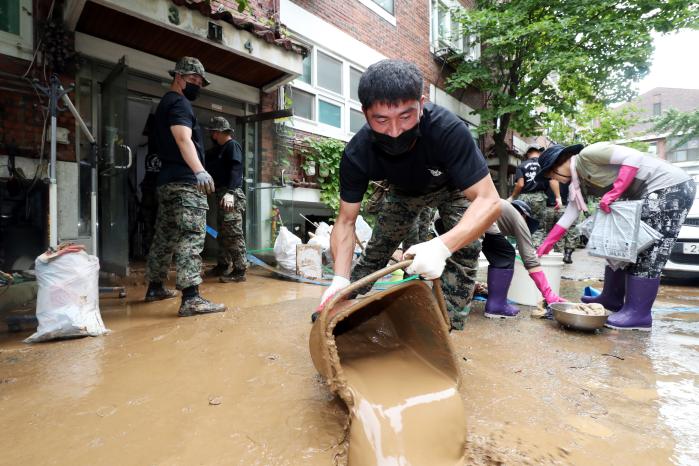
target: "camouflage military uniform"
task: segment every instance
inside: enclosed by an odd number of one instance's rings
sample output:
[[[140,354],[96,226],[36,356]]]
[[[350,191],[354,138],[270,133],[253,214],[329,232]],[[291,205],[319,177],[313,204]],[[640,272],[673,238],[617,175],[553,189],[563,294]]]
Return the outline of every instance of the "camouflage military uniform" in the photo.
[[[407,235],[403,241],[403,250],[406,250],[412,246],[419,243],[428,241],[434,237],[431,231],[431,229],[436,210],[430,207],[426,207],[420,211],[414,223],[411,227]]]
[[[200,275],[202,262],[200,254],[204,246],[206,222],[206,213],[208,206],[205,194],[199,192],[194,185],[182,183],[170,183],[158,187],[158,201],[159,205],[155,228],[155,234],[148,257],[147,268],[147,277],[150,282],[165,283],[173,256],[177,272],[176,287],[182,289],[200,284],[202,280]]]
[[[544,235],[548,234],[563,214],[565,210],[565,204],[560,209],[556,210],[554,207],[548,206],[546,208],[546,213],[545,220],[541,225],[540,230]],[[565,249],[575,249],[577,245],[577,230],[574,223],[565,234],[563,238],[554,245],[554,251],[563,253]]]
[[[429,207],[437,209],[446,229],[451,229],[460,221],[469,205],[469,201],[464,197],[462,192],[454,189],[443,188],[435,192],[419,196],[409,196],[402,194],[392,186],[388,193],[378,216],[371,240],[352,271],[351,280],[353,282],[385,266],[398,245],[408,237],[411,228],[419,228],[418,219],[423,210],[430,211]],[[453,328],[462,329],[472,301],[481,243],[479,239],[452,254],[448,260],[442,276],[442,285]],[[368,291],[364,288],[360,293]]]
[[[531,209],[533,218],[539,221],[541,225],[545,225],[547,220],[546,195],[544,191],[536,191],[529,193],[521,193],[518,198],[519,199],[527,203]],[[544,231],[544,228],[539,228],[532,236],[532,242],[534,247],[537,248],[543,241],[548,231]]]
[[[246,197],[242,189],[239,188],[232,191],[235,198],[233,211],[227,212],[221,207],[221,201],[227,191],[216,192],[217,205],[218,241],[218,264],[224,264],[231,269],[229,274],[236,275],[243,275],[247,269],[246,251],[246,247],[243,228],[243,218],[246,208]]]

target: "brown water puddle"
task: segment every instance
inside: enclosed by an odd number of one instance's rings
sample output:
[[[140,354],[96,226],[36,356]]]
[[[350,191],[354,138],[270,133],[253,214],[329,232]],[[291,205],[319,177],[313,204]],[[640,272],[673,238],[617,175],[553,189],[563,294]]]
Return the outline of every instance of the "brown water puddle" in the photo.
[[[335,465],[347,462],[343,444],[348,413],[343,403],[327,390],[308,357],[309,310],[316,306],[322,288],[275,280],[254,274],[243,284],[206,283],[202,288],[208,298],[225,302],[231,310],[224,314],[183,319],[175,317],[179,301],[141,304],[143,289],[129,289],[129,298],[102,300],[102,315],[112,334],[102,337],[26,346],[20,341],[30,333],[0,335],[0,418],[4,427],[0,442],[0,464],[150,465]],[[478,306],[469,318],[465,331],[450,334],[464,382],[458,387],[468,429],[453,434],[465,436],[467,465],[523,464],[597,465],[696,464],[699,443],[698,332],[693,317],[657,316],[651,334],[607,331],[598,335],[564,331],[550,322],[530,319],[526,313],[511,321],[486,320]]]

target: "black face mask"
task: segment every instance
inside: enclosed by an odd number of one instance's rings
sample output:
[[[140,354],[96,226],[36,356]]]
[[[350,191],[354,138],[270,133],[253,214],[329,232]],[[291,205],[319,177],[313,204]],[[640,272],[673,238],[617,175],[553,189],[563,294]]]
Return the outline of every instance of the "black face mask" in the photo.
[[[419,126],[419,121],[415,126],[396,137],[394,137],[384,134],[372,130],[372,141],[379,149],[387,155],[394,156],[402,155],[410,150],[417,139],[420,135]]]
[[[194,101],[198,97],[201,87],[195,84],[188,82],[186,82],[186,86],[183,90],[183,95],[190,101]]]

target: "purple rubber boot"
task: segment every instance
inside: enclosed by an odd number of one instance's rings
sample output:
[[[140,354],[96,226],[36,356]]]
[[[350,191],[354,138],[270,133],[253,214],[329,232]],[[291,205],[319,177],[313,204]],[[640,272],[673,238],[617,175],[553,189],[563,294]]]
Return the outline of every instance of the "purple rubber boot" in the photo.
[[[598,303],[602,305],[607,309],[611,311],[618,311],[623,307],[626,288],[626,273],[623,268],[615,271],[610,267],[606,265],[603,290],[600,295],[593,297],[583,296],[580,300],[584,303]]]
[[[506,269],[489,267],[487,280],[488,290],[488,298],[486,302],[484,316],[490,318],[514,318],[519,312],[518,308],[507,303],[507,295],[512,278],[514,273],[514,269]]]
[[[609,317],[605,326],[611,328],[622,330],[635,330],[650,331],[652,326],[652,320],[651,309],[657,295],[660,283],[660,278],[646,278],[629,275],[627,278],[627,292],[624,306],[616,313]]]

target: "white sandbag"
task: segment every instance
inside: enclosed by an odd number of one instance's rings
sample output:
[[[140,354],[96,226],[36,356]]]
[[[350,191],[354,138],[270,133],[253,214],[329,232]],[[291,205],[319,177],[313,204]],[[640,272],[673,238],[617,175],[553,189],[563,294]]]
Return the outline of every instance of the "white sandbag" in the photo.
[[[99,308],[99,259],[82,251],[60,255],[47,261],[41,256],[35,260],[36,279],[38,284],[36,312],[38,323],[38,331],[23,341],[31,343],[60,338],[103,335],[108,332],[102,320]]]
[[[321,251],[327,251],[330,247],[330,236],[332,228],[331,226],[324,222],[320,222],[319,226],[317,227],[313,237],[306,243],[309,245],[316,246],[320,247]]]
[[[275,259],[279,267],[287,270],[294,271],[296,270],[296,244],[302,244],[301,239],[291,233],[287,228],[282,226],[280,229],[274,245],[274,251]]]
[[[369,224],[365,221],[361,215],[358,215],[355,225],[355,229],[357,236],[364,247],[365,247],[371,238],[372,234],[372,229]],[[355,249],[357,253],[361,252],[361,248],[357,245]]]

